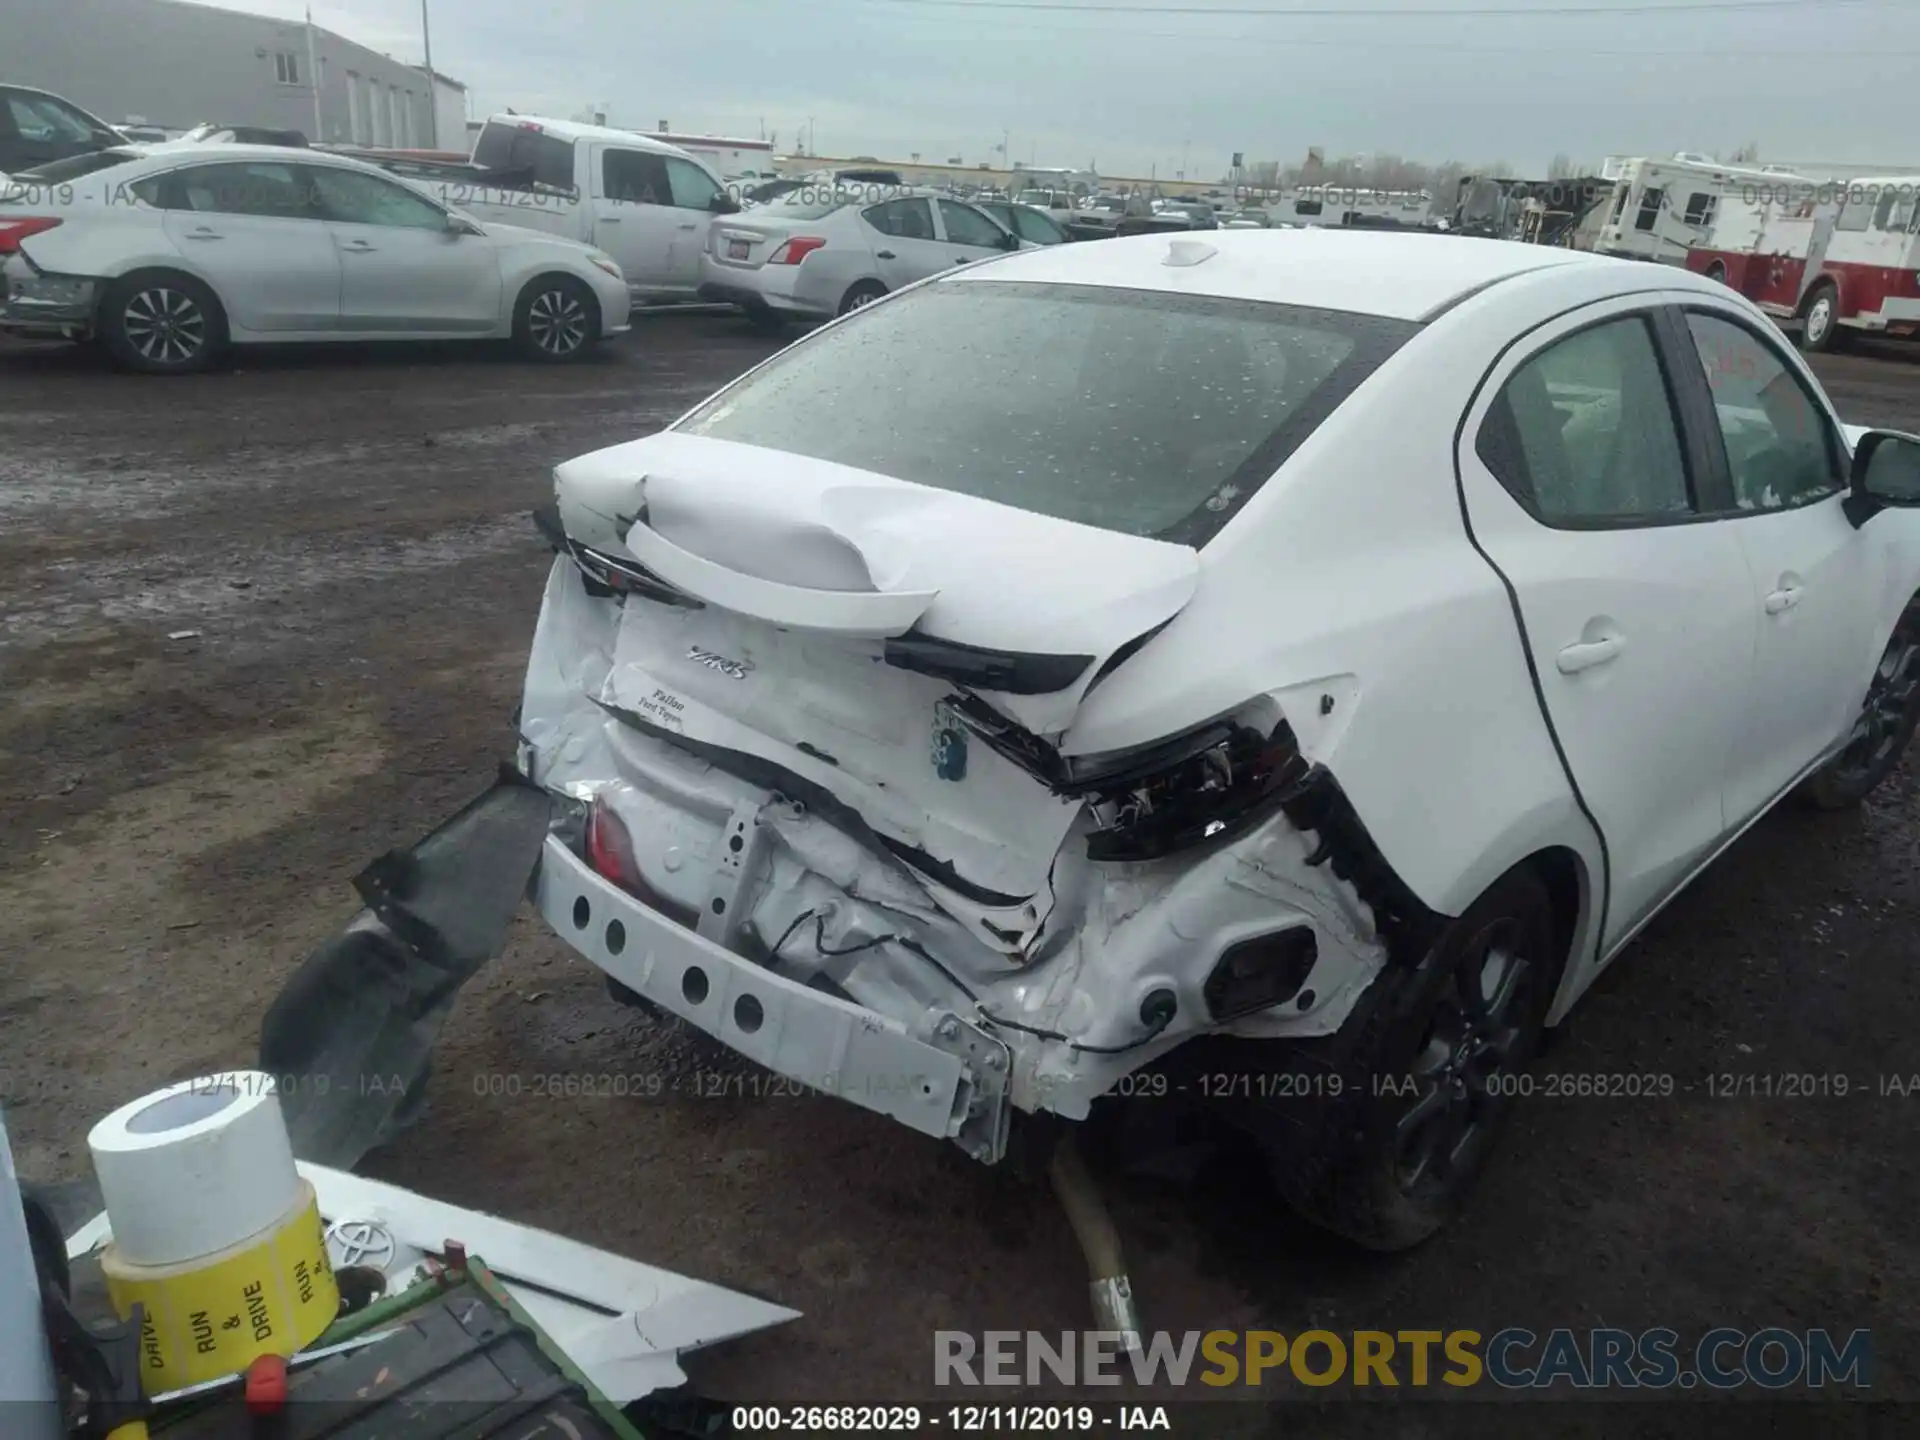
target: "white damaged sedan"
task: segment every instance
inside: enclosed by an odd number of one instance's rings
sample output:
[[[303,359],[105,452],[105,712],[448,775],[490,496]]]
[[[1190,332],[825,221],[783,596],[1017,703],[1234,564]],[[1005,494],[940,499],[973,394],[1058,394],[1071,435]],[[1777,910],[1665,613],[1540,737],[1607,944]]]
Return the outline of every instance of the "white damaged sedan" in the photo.
[[[1011,254],[899,292],[776,355],[659,435],[563,463],[543,526],[557,551],[532,651],[521,718],[520,770],[569,804],[545,844],[535,891],[549,925],[614,982],[767,1067],[998,1161],[1019,1114],[1081,1119],[1110,1092],[1195,1093],[1263,1143],[1285,1195],[1318,1222],[1380,1249],[1417,1243],[1460,1206],[1541,1036],[1661,907],[1755,819],[1788,794],[1836,807],[1865,797],[1901,760],[1920,696],[1920,440],[1844,429],[1811,373],[1761,313],[1722,286],[1668,268],[1480,239],[1302,230],[1123,240]]]

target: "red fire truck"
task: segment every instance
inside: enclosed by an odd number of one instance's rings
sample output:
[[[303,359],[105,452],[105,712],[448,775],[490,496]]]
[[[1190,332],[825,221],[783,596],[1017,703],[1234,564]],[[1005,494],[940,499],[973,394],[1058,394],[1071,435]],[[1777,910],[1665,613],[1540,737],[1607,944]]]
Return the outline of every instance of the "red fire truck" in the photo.
[[[1730,285],[1782,320],[1799,321],[1802,349],[1825,352],[1862,333],[1910,337],[1920,332],[1920,174],[1813,183],[1760,184],[1723,207],[1709,233],[1688,252],[1687,268]]]

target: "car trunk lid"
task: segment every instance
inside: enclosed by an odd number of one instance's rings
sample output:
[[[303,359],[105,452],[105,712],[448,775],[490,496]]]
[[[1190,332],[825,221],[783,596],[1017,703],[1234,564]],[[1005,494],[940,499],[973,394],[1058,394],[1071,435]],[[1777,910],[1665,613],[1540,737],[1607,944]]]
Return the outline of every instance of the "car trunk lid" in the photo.
[[[850,809],[916,871],[938,882],[943,905],[1016,948],[1040,923],[1052,860],[1080,808],[981,731],[1004,719],[1041,749],[1065,729],[1104,665],[1174,617],[1198,587],[1198,554],[1188,546],[1114,533],[807,457],[671,432],[566,463],[555,472],[560,514],[569,541],[630,565],[659,583],[626,602],[603,701],[634,723],[703,750],[727,752],[796,782],[771,787],[825,792]]]
[[[730,217],[711,226],[709,234],[709,252],[713,260],[720,265],[751,270],[760,269],[789,237],[796,232],[793,226],[785,223],[740,217]]]

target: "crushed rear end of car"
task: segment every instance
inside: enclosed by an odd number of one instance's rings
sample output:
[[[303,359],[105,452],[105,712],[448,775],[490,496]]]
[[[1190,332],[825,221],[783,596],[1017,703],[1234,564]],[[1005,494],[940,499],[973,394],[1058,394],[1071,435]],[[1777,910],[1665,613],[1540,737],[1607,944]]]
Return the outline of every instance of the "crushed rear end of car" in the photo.
[[[1085,1119],[1095,1099],[1195,1036],[1312,1037],[1337,1032],[1421,908],[1380,859],[1331,775],[1300,753],[1284,696],[1256,693],[1229,711],[1123,752],[1080,753],[1072,732],[1088,696],[1123,666],[1157,663],[1154,642],[1205,583],[1201,549],[1277,452],[1257,411],[1199,374],[1193,392],[1138,397],[1191,425],[1201,488],[1170,498],[1143,488],[1111,525],[1080,508],[1085,479],[1111,484],[1096,433],[1115,426],[1104,402],[1065,434],[1046,394],[983,400],[1011,427],[982,450],[930,408],[902,415],[890,439],[836,425],[811,392],[873,394],[896,368],[889,348],[925,342],[904,312],[963,282],[944,282],[881,307],[803,370],[788,353],[664,434],[563,464],[541,527],[555,551],[531,655],[520,721],[520,771],[559,800],[534,886],[539,910],[558,935],[623,989],[693,1024],[774,1073],[883,1113],[989,1163],[1003,1157],[1016,1111]],[[1007,289],[984,305],[1048,302],[1025,320],[1057,346],[1094,354],[1165,327],[1154,300]],[[1297,390],[1358,382],[1341,370],[1354,346],[1266,332],[1251,343],[1292,346]],[[998,479],[944,484],[895,446],[961,449]],[[967,352],[976,323],[1005,337],[1009,315],[951,307],[932,315],[942,343]],[[1048,514],[994,498],[1024,464],[1060,487]],[[1197,327],[1196,362],[1237,332],[1233,306],[1183,305]]]

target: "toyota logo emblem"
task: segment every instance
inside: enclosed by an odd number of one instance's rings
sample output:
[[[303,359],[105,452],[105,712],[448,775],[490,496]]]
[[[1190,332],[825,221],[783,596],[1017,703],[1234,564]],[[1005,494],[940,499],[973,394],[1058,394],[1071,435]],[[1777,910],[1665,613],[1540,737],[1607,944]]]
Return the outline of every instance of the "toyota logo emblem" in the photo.
[[[328,1228],[325,1238],[330,1260],[336,1269],[365,1266],[384,1272],[396,1257],[397,1246],[394,1236],[384,1225],[377,1222],[356,1220],[336,1222]]]

